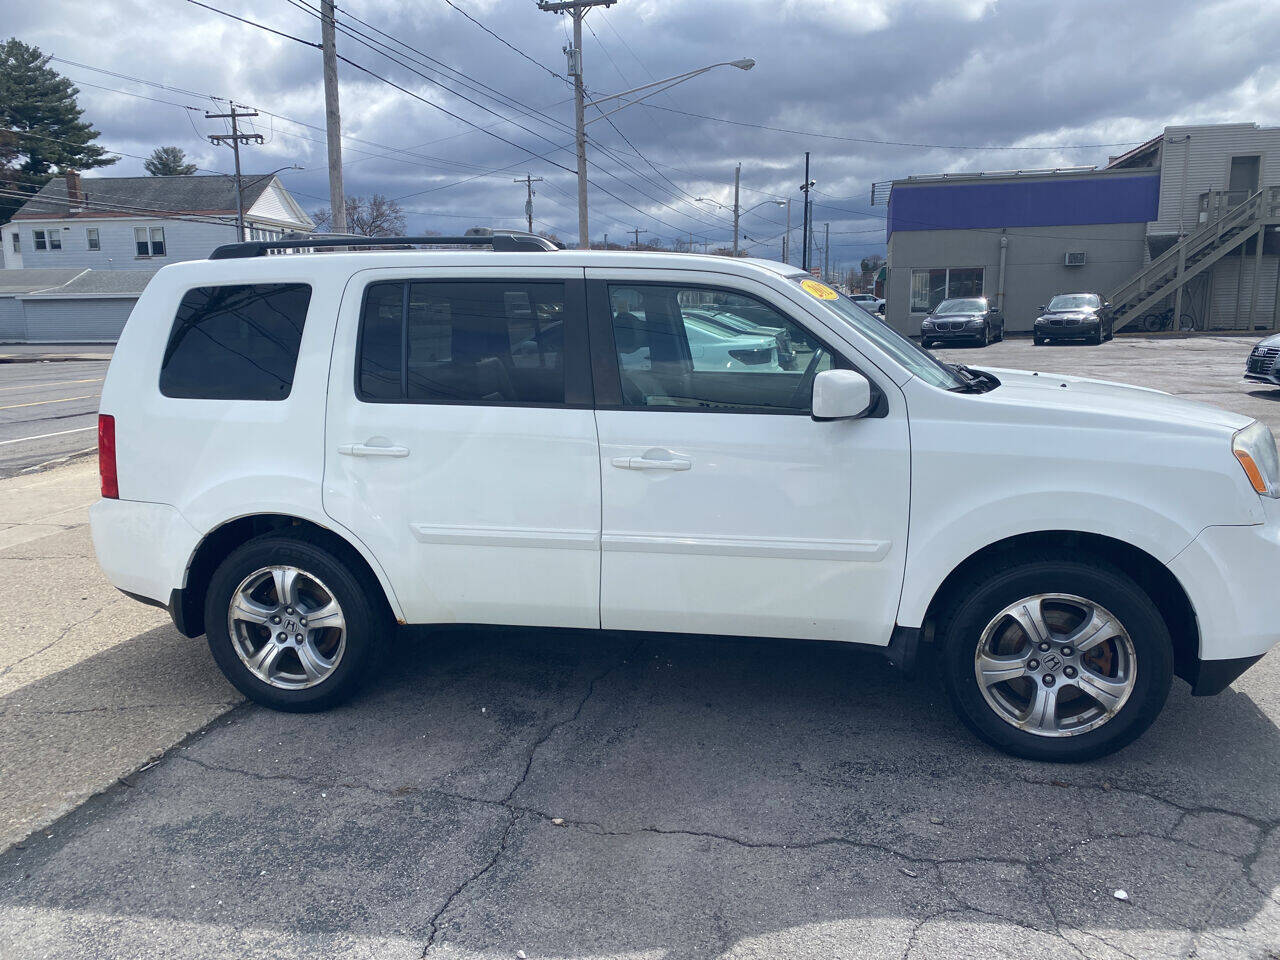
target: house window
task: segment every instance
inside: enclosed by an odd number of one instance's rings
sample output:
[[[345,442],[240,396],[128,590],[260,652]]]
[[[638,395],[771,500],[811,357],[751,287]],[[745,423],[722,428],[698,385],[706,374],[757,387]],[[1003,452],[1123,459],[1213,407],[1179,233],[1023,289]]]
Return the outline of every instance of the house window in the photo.
[[[134,227],[136,253],[137,257],[160,256],[165,256],[166,251],[163,227]]]
[[[49,232],[49,246],[51,250],[61,250],[62,248],[60,231],[56,229],[51,229]]]
[[[19,232],[15,230],[11,235],[12,250],[16,253],[20,252],[20,236]]]
[[[46,231],[42,230],[33,230],[33,248],[36,250],[47,250]]]
[[[86,228],[87,249],[93,251],[100,250],[99,228]]]
[[[911,270],[911,312],[928,313],[944,299],[964,297],[982,297],[984,284],[984,267],[966,268],[940,268]]]

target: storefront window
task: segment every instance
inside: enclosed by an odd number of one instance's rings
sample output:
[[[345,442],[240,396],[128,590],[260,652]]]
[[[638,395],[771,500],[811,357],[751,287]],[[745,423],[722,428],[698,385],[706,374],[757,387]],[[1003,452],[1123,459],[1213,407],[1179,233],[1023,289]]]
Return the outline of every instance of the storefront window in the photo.
[[[943,299],[982,296],[984,283],[984,267],[966,268],[940,268],[911,270],[911,312],[930,313]]]

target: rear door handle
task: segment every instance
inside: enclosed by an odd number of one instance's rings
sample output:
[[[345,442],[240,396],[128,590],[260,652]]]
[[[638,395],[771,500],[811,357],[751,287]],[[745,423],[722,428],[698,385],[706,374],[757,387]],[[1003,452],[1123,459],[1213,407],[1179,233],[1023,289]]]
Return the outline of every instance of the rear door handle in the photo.
[[[340,454],[357,457],[379,457],[402,458],[408,457],[410,452],[407,447],[394,445],[373,445],[361,443],[339,445],[338,450]]]
[[[691,459],[682,458],[667,450],[655,449],[649,449],[640,457],[616,457],[612,459],[612,464],[616,467],[623,469],[640,470],[653,470],[686,471],[691,469],[692,463]]]

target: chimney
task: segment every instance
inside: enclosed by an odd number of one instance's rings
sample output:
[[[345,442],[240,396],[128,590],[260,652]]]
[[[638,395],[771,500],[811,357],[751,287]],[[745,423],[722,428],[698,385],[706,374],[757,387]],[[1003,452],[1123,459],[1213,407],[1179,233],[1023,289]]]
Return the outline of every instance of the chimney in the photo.
[[[71,212],[80,212],[83,204],[83,197],[80,174],[76,170],[68,169],[65,174],[66,191]]]

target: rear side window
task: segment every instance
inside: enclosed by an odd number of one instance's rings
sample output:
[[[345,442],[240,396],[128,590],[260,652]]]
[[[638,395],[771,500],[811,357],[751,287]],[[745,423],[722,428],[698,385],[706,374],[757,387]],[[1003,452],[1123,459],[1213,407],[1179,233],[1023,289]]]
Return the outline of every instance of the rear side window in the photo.
[[[179,306],[161,367],[160,388],[164,396],[175,398],[241,400],[281,400],[289,397],[311,292],[310,284],[281,284],[231,285],[194,288],[185,294]]]
[[[565,283],[486,280],[482,281],[401,281],[370,284],[365,293],[359,344],[357,393],[365,401],[472,404],[493,403],[556,405],[565,403]]]

